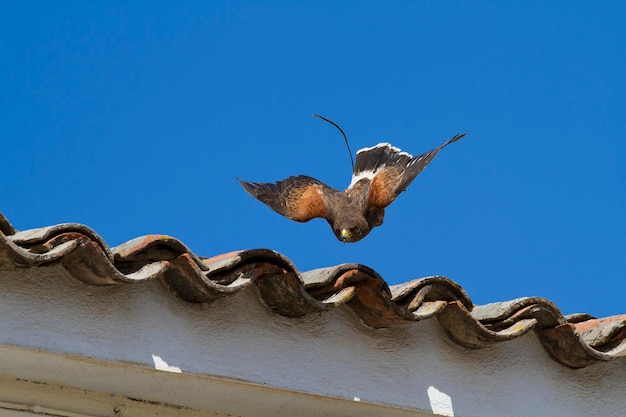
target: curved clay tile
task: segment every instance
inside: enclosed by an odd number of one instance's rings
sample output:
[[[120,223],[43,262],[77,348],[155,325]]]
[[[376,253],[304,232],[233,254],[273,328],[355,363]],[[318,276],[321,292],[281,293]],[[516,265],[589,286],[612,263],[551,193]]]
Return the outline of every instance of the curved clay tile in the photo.
[[[418,279],[390,287],[376,271],[364,265],[348,264],[300,272],[286,256],[268,249],[256,249],[227,253],[208,258],[197,256],[177,239],[162,234],[138,237],[111,249],[99,235],[89,227],[79,224],[64,224],[17,232],[0,212],[0,270],[14,270],[20,268],[35,268],[51,264],[61,264],[72,276],[88,285],[138,284],[153,279],[161,279],[183,301],[198,303],[209,303],[218,298],[228,296],[252,285],[256,286],[262,302],[278,315],[295,318],[345,305],[354,311],[364,324],[375,328],[388,327],[407,322],[436,318],[452,340],[468,348],[480,348],[516,338],[533,329],[550,355],[561,364],[575,368],[626,356],[626,315],[598,319],[585,314],[566,316],[549,300],[536,297],[527,297],[475,307],[462,287],[448,278],[436,276]]]

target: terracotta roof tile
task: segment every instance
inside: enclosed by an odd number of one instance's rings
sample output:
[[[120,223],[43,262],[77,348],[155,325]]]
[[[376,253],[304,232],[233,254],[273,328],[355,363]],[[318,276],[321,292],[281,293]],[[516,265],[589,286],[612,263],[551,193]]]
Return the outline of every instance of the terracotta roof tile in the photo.
[[[324,311],[345,304],[367,325],[375,328],[388,327],[407,322],[436,318],[452,340],[468,348],[479,348],[518,337],[533,329],[549,354],[561,364],[575,368],[626,356],[626,315],[598,319],[586,314],[566,316],[548,299],[529,297],[479,306],[475,306],[461,286],[445,277],[436,276],[419,279],[389,287],[377,272],[365,265],[347,264],[301,272],[284,255],[268,249],[257,249],[227,253],[208,258],[197,256],[181,242],[169,236],[153,235],[136,238],[111,249],[95,231],[81,224],[64,224],[17,232],[0,213],[0,270],[14,270],[20,268],[34,268],[59,263],[75,278],[89,285],[112,285],[144,282],[153,279],[162,279],[176,295],[187,302],[207,303],[253,285],[258,288],[261,301],[278,315],[295,318]]]

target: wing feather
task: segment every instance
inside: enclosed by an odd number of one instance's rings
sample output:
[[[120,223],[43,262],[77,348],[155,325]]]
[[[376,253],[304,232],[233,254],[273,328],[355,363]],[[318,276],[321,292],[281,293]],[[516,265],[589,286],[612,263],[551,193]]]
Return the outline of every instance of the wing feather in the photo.
[[[384,208],[393,202],[401,192],[405,190],[423,169],[434,159],[438,152],[446,146],[459,140],[465,136],[465,133],[456,135],[438,147],[423,153],[415,157],[405,158],[400,159],[396,157],[393,164],[386,164],[374,174],[369,187],[368,196],[368,206],[380,208]],[[408,154],[403,153],[403,156]]]
[[[278,213],[292,220],[300,222],[306,222],[314,218],[327,218],[328,212],[325,202],[325,196],[331,188],[322,182],[314,178],[301,175],[299,176],[293,176],[281,181],[274,183],[268,183],[246,182],[242,180],[238,180],[244,188],[251,196],[265,204]]]

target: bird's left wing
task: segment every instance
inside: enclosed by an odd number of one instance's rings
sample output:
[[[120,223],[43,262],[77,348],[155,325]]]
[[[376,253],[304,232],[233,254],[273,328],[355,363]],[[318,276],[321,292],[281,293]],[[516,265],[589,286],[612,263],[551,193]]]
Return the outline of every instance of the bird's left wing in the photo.
[[[405,163],[401,163],[390,164],[379,170],[373,177],[369,186],[367,202],[369,207],[384,208],[391,204],[400,193],[405,190],[423,169],[434,159],[438,152],[446,146],[459,140],[465,136],[465,134],[458,134],[438,147],[411,158]]]
[[[265,204],[280,214],[292,220],[300,222],[306,222],[314,218],[328,218],[328,212],[324,198],[326,194],[336,191],[319,180],[311,177],[301,175],[299,176],[293,176],[281,181],[274,183],[258,183],[254,182],[250,183],[242,180],[238,180],[247,192],[256,199]]]

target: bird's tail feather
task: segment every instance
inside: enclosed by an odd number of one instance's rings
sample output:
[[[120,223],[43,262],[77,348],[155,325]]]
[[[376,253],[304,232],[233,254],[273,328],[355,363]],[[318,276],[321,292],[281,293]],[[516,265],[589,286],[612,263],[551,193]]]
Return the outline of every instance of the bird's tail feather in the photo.
[[[395,147],[388,143],[381,143],[370,148],[365,148],[358,151],[354,170],[350,187],[364,178],[372,179],[378,172],[387,167],[402,167],[403,171],[406,170],[403,176],[403,180],[400,186],[400,191],[407,187],[425,167],[432,161],[439,151],[448,145],[457,141],[464,137],[466,133],[456,135],[438,147],[428,151],[415,157]]]
[[[361,149],[357,152],[355,165],[350,186],[354,185],[360,180],[364,178],[372,178],[379,171],[387,166],[402,165],[407,166],[412,157],[409,153],[404,152],[388,143],[380,143],[373,147]]]

